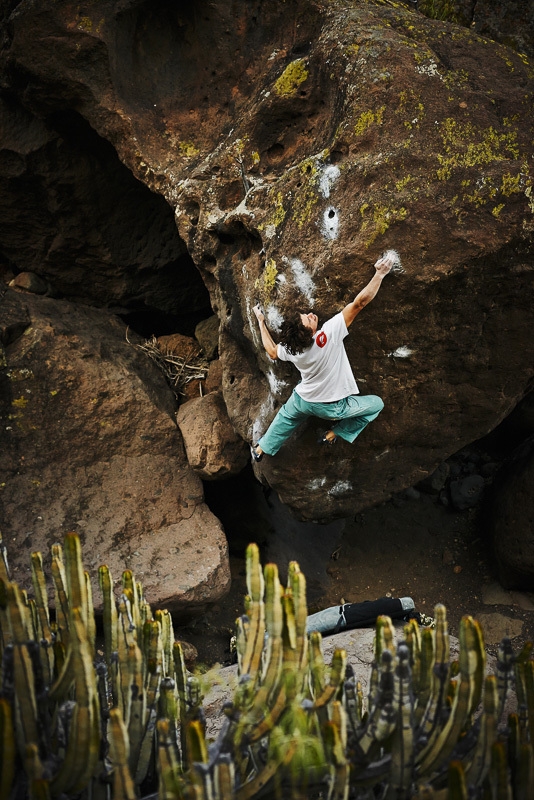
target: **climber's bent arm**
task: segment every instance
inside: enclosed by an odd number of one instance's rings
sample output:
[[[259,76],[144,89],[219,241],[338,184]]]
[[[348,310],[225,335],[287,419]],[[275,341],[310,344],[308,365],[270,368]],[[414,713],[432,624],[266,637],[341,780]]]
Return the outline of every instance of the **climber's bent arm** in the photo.
[[[374,299],[381,285],[383,279],[390,271],[393,264],[393,260],[383,259],[379,259],[375,264],[375,274],[368,284],[359,293],[352,302],[346,305],[342,312],[348,328],[360,311],[370,302]]]
[[[258,304],[253,309],[258,321],[263,346],[269,357],[273,360],[277,358],[277,345],[274,341],[265,323],[265,319]]]

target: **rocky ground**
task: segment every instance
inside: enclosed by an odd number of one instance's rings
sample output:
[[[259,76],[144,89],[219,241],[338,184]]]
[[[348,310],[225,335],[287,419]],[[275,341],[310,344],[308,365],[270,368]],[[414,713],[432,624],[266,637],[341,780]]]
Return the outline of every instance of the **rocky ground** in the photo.
[[[508,591],[500,587],[485,532],[484,501],[475,508],[459,511],[447,506],[438,497],[412,490],[346,521],[341,532],[319,526],[303,526],[306,530],[298,530],[298,524],[290,531],[294,544],[286,542],[285,556],[308,564],[308,601],[310,613],[338,603],[372,600],[385,595],[412,597],[417,610],[431,616],[436,603],[443,603],[447,608],[451,634],[456,635],[462,615],[469,614],[482,622],[488,652],[494,654],[502,637],[510,636],[516,653],[527,640],[534,640],[534,593]],[[235,618],[243,612],[243,597],[246,592],[244,550],[246,546],[247,523],[251,494],[250,487],[241,494],[241,523],[236,503],[224,523],[231,543],[232,588],[229,595],[208,613],[186,626],[177,629],[177,635],[197,646],[200,664],[226,663],[230,662],[229,641],[234,629]],[[261,515],[256,520],[265,562],[273,553],[281,556],[280,571],[284,574],[284,552],[272,544],[279,531],[262,532]],[[318,549],[324,571],[309,560],[309,547]],[[231,487],[226,487],[227,497],[231,497]]]

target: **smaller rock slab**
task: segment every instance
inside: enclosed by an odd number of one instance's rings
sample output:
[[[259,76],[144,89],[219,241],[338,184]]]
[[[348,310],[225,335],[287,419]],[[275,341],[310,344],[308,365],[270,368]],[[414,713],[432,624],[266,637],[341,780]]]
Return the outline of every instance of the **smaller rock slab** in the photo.
[[[496,612],[494,613],[478,615],[478,620],[482,626],[484,633],[485,643],[491,645],[497,645],[506,637],[512,639],[521,635],[523,628],[523,622],[517,619],[513,619],[502,614]]]
[[[177,414],[177,420],[183,437],[189,464],[196,474],[205,480],[215,480],[238,474],[247,464],[249,456],[248,448],[241,438],[236,434],[229,420],[222,394],[218,392],[213,392],[204,396],[190,400],[179,407]]]

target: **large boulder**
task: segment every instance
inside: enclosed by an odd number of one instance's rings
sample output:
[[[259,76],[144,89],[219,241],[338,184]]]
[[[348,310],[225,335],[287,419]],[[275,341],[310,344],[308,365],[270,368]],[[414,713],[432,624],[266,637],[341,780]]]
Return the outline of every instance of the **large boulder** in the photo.
[[[362,391],[383,396],[386,409],[352,447],[342,443],[326,455],[317,451],[313,421],[273,459],[265,458],[256,471],[301,518],[326,519],[351,514],[423,479],[451,454],[494,428],[515,406],[534,374],[532,234],[534,223],[531,168],[534,72],[528,57],[458,25],[427,18],[403,6],[365,1],[331,3],[291,0],[283,4],[258,2],[169,4],[164,0],[107,0],[83,11],[65,0],[5,5],[0,67],[3,85],[33,118],[46,119],[47,131],[72,135],[81,119],[113,146],[122,162],[151,190],[164,196],[175,213],[181,240],[201,272],[220,324],[219,343],[224,398],[234,429],[247,441],[262,433],[298,378],[289,366],[271,362],[263,351],[251,306],[260,299],[275,337],[287,306],[315,310],[323,320],[342,308],[373,275],[372,264],[384,249],[399,249],[407,274],[388,278],[376,300],[355,322],[346,346]],[[87,282],[81,257],[75,263]],[[12,172],[21,160],[10,158]]]
[[[98,565],[107,564],[118,583],[124,569],[131,569],[143,585],[148,601],[155,607],[166,607],[178,614],[200,610],[224,596],[229,587],[230,577],[227,544],[221,525],[204,503],[202,483],[188,465],[174,417],[174,399],[160,372],[142,352],[126,340],[124,325],[105,312],[59,300],[8,291],[0,301],[0,330],[5,356],[0,375],[0,498],[0,527],[6,544],[13,578],[25,589],[30,585],[29,558],[32,551],[41,551],[48,565],[51,545],[72,530],[81,536],[85,565],[92,579],[95,599],[99,606]]]

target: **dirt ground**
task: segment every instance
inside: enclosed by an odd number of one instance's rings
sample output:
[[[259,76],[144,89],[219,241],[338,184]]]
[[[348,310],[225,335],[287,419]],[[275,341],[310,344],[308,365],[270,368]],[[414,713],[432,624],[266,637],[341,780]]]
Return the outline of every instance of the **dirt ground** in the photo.
[[[197,647],[199,664],[230,663],[229,640],[234,631],[235,620],[243,611],[243,598],[246,593],[244,552],[248,541],[258,541],[263,561],[271,560],[278,564],[283,580],[287,560],[296,559],[308,578],[308,571],[301,560],[307,563],[311,577],[308,581],[308,613],[343,602],[358,602],[386,596],[412,596],[417,611],[433,616],[435,604],[446,605],[450,632],[457,636],[460,618],[468,613],[482,623],[488,652],[496,653],[497,644],[503,636],[510,636],[516,653],[527,640],[534,640],[534,594],[505,591],[498,583],[480,507],[459,512],[443,505],[438,497],[412,490],[348,520],[339,529],[293,523],[285,530],[278,517],[266,524],[250,476],[245,483],[225,484],[223,501],[215,489],[208,491],[208,501],[225,525],[231,551],[232,588],[225,600],[187,625],[176,629],[176,635]],[[285,550],[272,545],[275,538],[284,541]],[[310,549],[318,553],[315,562],[308,561]],[[275,559],[278,552],[282,555],[282,565]]]

